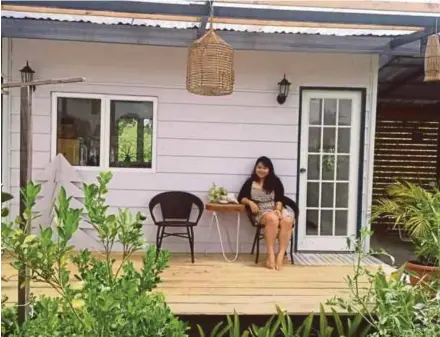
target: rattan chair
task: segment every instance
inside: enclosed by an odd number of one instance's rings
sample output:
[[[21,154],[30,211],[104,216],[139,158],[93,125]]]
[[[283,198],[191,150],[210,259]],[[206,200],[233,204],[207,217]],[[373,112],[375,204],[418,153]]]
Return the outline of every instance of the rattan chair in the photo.
[[[264,238],[264,226],[260,224],[254,222],[254,218],[253,218],[251,210],[247,206],[246,208],[248,217],[251,223],[256,227],[256,231],[251,252],[251,254],[254,254],[256,248],[256,254],[255,263],[257,264],[259,260],[259,256],[260,240]],[[294,211],[295,215],[295,226],[298,222],[298,217],[299,209],[296,203],[291,199],[287,197],[284,197],[283,205],[290,207]],[[290,240],[290,253],[291,263],[294,264],[293,251],[294,253],[294,226],[292,229],[292,234]]]
[[[190,193],[178,191],[167,192],[161,193],[152,198],[149,204],[149,208],[153,221],[157,227],[156,239],[157,253],[160,251],[163,239],[170,236],[185,238],[189,240],[192,264],[194,261],[194,232],[193,228],[197,225],[204,211],[204,205],[201,199]],[[154,208],[159,205],[162,215],[162,220],[160,221],[154,216]],[[169,228],[186,228],[186,233],[178,232],[171,232],[165,231]],[[193,209],[195,205],[198,213],[195,221],[190,221],[191,213]]]

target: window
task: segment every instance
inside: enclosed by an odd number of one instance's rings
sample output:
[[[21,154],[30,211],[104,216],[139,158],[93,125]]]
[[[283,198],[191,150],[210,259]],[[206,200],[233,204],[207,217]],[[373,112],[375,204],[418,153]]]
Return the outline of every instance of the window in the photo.
[[[61,152],[71,165],[80,166],[100,166],[101,128],[101,101],[98,99],[82,98],[58,97],[57,100],[57,154]]]
[[[80,166],[106,168],[123,168],[154,169],[155,123],[156,99],[151,98],[128,96],[117,96],[55,93],[54,101],[56,114],[56,139],[55,154],[62,153],[67,160],[74,166]]]
[[[111,100],[110,107],[110,167],[144,167],[151,168],[152,158],[152,142],[153,120],[153,102],[129,101]]]

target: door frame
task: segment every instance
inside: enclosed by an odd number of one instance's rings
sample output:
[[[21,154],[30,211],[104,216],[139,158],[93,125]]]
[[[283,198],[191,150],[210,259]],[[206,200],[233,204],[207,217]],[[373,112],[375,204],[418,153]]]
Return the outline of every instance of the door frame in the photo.
[[[365,138],[366,134],[365,130],[366,122],[366,104],[367,88],[363,87],[343,87],[309,86],[299,86],[299,103],[298,126],[298,136],[297,159],[297,178],[296,187],[297,204],[300,204],[299,200],[302,196],[299,195],[300,185],[300,161],[301,141],[302,109],[303,91],[328,91],[333,92],[338,91],[359,92],[361,96],[360,126],[359,141],[359,156],[358,179],[357,208],[356,221],[356,238],[359,238],[362,225],[362,200],[364,164],[365,154]],[[295,227],[295,240],[294,251],[298,252],[298,226],[305,224],[300,224]]]

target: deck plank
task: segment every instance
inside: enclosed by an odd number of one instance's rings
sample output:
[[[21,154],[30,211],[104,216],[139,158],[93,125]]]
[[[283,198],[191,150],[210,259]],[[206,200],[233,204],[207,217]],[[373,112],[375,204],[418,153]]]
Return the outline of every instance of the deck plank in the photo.
[[[255,265],[253,256],[244,254],[234,263],[226,262],[220,254],[196,255],[196,263],[192,264],[188,254],[172,254],[169,265],[162,275],[162,282],[156,291],[163,292],[172,311],[178,315],[220,315],[231,314],[235,311],[240,314],[249,315],[268,315],[276,313],[276,304],[291,314],[301,315],[319,311],[320,302],[324,304],[326,300],[335,296],[348,297],[349,291],[344,279],[348,275],[353,275],[353,266],[303,266],[286,264],[285,268],[281,271],[269,270],[263,267],[262,263]],[[15,303],[17,299],[16,271],[9,265],[10,259],[2,258],[2,276],[11,277],[9,282],[2,282],[2,293],[9,297],[8,303]],[[36,295],[44,295],[56,296],[56,291],[41,283],[33,283],[30,291]],[[135,255],[132,260],[137,267],[141,266],[141,255]],[[115,254],[116,261],[120,261],[120,255]],[[369,286],[363,278],[362,286]],[[377,268],[372,265],[369,269],[373,270]],[[76,268],[70,267],[73,273]]]

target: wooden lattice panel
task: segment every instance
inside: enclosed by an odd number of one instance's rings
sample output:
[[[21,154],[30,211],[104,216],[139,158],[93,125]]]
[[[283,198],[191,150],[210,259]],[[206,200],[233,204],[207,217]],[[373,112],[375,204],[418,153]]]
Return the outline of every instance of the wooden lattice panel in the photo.
[[[438,179],[439,147],[439,128],[440,124],[438,120],[397,120],[389,116],[379,115],[377,120],[375,142],[374,170],[373,191],[373,202],[379,198],[386,196],[386,190],[389,185],[399,180],[406,181],[428,187],[436,183]],[[388,230],[393,224],[382,219],[379,225],[386,226]],[[418,118],[415,114],[413,118]]]

